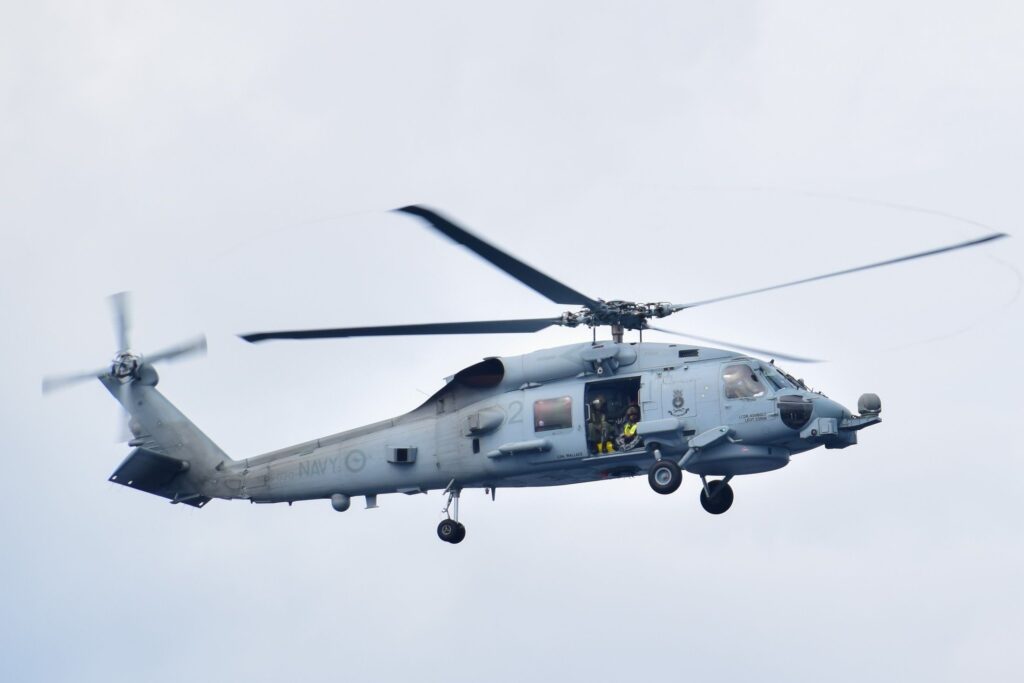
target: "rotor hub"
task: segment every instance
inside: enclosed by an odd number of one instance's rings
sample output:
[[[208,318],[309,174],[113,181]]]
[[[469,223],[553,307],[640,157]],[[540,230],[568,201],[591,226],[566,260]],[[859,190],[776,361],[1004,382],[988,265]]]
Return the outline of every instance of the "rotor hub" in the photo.
[[[626,330],[639,330],[651,329],[693,340],[727,346],[734,349],[802,362],[816,361],[771,351],[664,329],[648,324],[651,319],[665,317],[682,310],[870,269],[985,243],[1006,236],[1001,233],[893,259],[722,296],[679,304],[664,302],[640,303],[621,300],[608,301],[588,296],[545,274],[477,236],[430,209],[416,204],[395,210],[422,219],[433,229],[469,250],[556,304],[582,307],[574,311],[567,311],[556,317],[523,319],[450,322],[263,332],[248,333],[239,336],[251,343],[274,339],[315,339],[353,337],[499,333],[533,333],[555,325],[573,328],[584,325],[593,329],[596,342],[596,327],[610,326],[614,343],[621,343]]]
[[[110,375],[123,383],[128,382],[138,377],[141,357],[128,351],[124,351],[117,354],[112,361]]]
[[[592,327],[606,326],[618,327],[629,330],[641,330],[646,328],[648,319],[665,317],[681,309],[681,306],[665,302],[641,303],[619,300],[599,301],[596,306],[588,306],[576,312],[567,312],[563,314],[562,325],[570,327],[585,325]]]

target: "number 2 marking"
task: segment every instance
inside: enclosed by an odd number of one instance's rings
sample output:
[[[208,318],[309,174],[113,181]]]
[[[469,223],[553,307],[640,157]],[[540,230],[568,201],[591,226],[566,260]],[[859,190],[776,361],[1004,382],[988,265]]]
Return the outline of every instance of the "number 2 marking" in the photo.
[[[518,423],[522,423],[522,410],[523,406],[521,401],[512,401],[509,405],[509,411],[508,424]]]

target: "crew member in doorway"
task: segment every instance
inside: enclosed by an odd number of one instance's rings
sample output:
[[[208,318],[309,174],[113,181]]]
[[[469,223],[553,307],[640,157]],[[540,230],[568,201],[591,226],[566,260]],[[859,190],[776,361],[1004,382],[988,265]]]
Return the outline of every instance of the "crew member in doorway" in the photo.
[[[632,405],[626,410],[625,421],[622,427],[622,432],[617,438],[617,442],[619,450],[626,451],[636,448],[642,445],[642,439],[637,432],[637,424],[639,420],[639,410],[637,406]]]
[[[590,418],[588,422],[588,440],[596,449],[597,453],[611,453],[615,451],[612,439],[612,429],[605,415],[604,398],[598,397],[593,400],[590,405]]]

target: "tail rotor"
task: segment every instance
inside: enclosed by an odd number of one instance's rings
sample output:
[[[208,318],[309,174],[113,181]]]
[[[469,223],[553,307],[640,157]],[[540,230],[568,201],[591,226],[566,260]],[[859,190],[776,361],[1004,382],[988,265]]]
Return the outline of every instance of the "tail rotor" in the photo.
[[[131,296],[129,292],[124,291],[111,295],[108,299],[112,309],[115,332],[118,344],[119,353],[124,353],[130,350],[131,306]]]
[[[45,394],[93,379],[113,379],[119,382],[118,400],[123,406],[128,399],[128,389],[132,383],[138,380],[146,367],[154,363],[174,360],[194,355],[204,355],[207,349],[206,340],[202,335],[145,356],[131,350],[130,344],[131,322],[131,311],[130,292],[120,292],[108,298],[112,309],[115,334],[119,349],[109,365],[92,371],[45,377],[42,381],[42,392]],[[130,440],[128,415],[125,411],[122,421],[122,441]]]

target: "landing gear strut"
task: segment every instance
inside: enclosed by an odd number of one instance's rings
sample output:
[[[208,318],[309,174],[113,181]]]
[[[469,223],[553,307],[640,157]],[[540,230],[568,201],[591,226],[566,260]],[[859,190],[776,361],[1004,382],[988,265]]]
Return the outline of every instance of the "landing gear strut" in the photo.
[[[448,517],[438,525],[437,530],[438,537],[443,541],[455,544],[460,543],[465,537],[466,533],[466,529],[458,520],[458,516],[459,498],[461,490],[455,487],[453,482],[447,487],[448,499],[442,511]],[[453,512],[449,516],[449,509]]]
[[[733,491],[727,482],[733,477],[729,476],[721,480],[707,481],[705,477],[701,475],[703,486],[700,495],[700,501],[702,506],[707,512],[717,515],[726,512],[732,505],[734,498]]]

